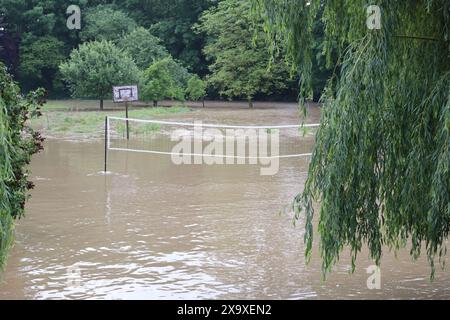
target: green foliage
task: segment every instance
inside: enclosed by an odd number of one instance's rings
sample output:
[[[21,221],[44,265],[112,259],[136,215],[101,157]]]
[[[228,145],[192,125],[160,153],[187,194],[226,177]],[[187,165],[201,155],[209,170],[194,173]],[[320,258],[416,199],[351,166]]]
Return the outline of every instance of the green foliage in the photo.
[[[208,41],[204,51],[206,55],[212,62],[209,68],[212,74],[207,78],[209,84],[218,90],[221,95],[231,98],[235,97],[248,99],[250,101],[259,93],[268,94],[286,89],[289,82],[289,73],[286,65],[279,55],[272,62],[268,53],[261,23],[253,23],[250,7],[250,1],[224,0],[219,3],[218,7],[206,11],[200,19],[201,23],[196,28],[199,32],[203,32],[208,36]],[[256,33],[256,40],[253,39]]]
[[[57,93],[65,93],[58,78],[58,73],[48,72],[48,64],[55,63],[49,58],[47,63],[41,63],[40,58],[34,60],[32,54],[41,55],[37,52],[41,49],[45,52],[49,53],[51,58],[58,54],[63,54],[65,59],[72,49],[78,45],[79,41],[77,34],[66,27],[66,17],[67,2],[58,0],[36,0],[32,1],[18,0],[0,0],[0,17],[4,30],[0,32],[0,42],[3,50],[0,50],[0,58],[6,65],[15,78],[20,80],[22,89],[28,90],[38,85],[44,87],[51,92],[61,90]],[[19,74],[19,65],[27,65],[26,70],[37,69],[37,74],[45,74],[45,79],[37,80],[35,75],[30,79],[31,74]],[[77,5],[84,9],[88,0],[74,0],[69,3]],[[43,40],[42,46],[36,42]],[[60,48],[60,43],[63,43],[63,48]],[[28,53],[23,56],[23,52]],[[31,58],[31,62],[27,61]]]
[[[182,89],[187,87],[187,84],[192,75],[182,64],[182,63],[177,61],[172,58],[168,58],[167,61],[167,67],[175,83],[175,86]]]
[[[20,40],[24,35],[32,35],[36,37],[53,36],[59,39],[60,41],[65,40],[66,44],[71,45],[76,41],[76,34],[66,28],[66,22],[67,17],[65,14],[68,4],[66,1],[54,0],[36,0],[32,1],[20,0],[0,0],[0,13],[5,19],[7,26],[7,31]],[[70,4],[78,5],[83,9],[87,7],[88,0],[71,0]],[[94,5],[93,1],[89,1],[90,4]]]
[[[168,98],[173,99],[184,100],[184,96],[182,88],[179,87],[169,67],[172,63],[172,58],[166,58],[156,62],[147,69],[144,73],[144,85],[142,90],[141,88],[141,98],[145,101],[154,101],[155,105],[159,101]]]
[[[37,36],[42,36],[47,35],[53,31],[56,21],[56,11],[50,10],[54,6],[56,1],[47,1],[43,0],[30,2],[31,1],[1,0],[0,5],[1,10],[7,18],[7,22],[11,23],[12,30],[23,33],[31,32]]]
[[[312,97],[315,102],[319,101],[326,86],[328,81],[332,76],[333,71],[338,72],[337,59],[336,54],[332,49],[328,54],[325,50],[326,45],[325,36],[325,26],[321,18],[323,14],[323,10],[319,10],[319,17],[314,22],[312,30],[313,34],[312,53],[312,57],[311,64],[312,62],[311,79]]]
[[[372,259],[379,265],[384,246],[396,250],[411,242],[411,256],[417,259],[425,247],[434,276],[436,258],[443,264],[450,225],[450,175],[449,170],[450,122],[450,73],[448,0],[424,1],[375,1],[383,9],[382,30],[369,30],[366,26],[366,7],[374,1],[313,1],[306,5],[306,1],[282,0],[255,0],[267,20],[267,28],[275,49],[279,41],[287,42],[292,63],[303,71],[302,93],[308,94],[311,81],[311,51],[314,40],[311,30],[318,12],[322,6],[325,31],[324,51],[328,57],[334,52],[338,52],[341,69],[325,92],[325,104],[305,191],[297,197],[296,207],[306,213],[306,228],[307,256],[311,254],[313,235],[314,200],[320,203],[319,231],[321,238],[321,252],[324,274],[330,271],[345,247],[350,247],[353,265],[363,245],[367,245]],[[430,39],[410,38],[423,36]]]
[[[21,54],[21,62],[19,68],[19,76],[22,82],[27,89],[35,89],[38,87],[42,87],[53,88],[53,81],[56,77],[59,65],[65,59],[64,50],[64,43],[51,36],[46,36],[37,38],[30,36],[23,40],[20,48]]]
[[[124,33],[128,33],[135,29],[137,26],[136,22],[125,13],[119,10],[116,10],[109,6],[103,5],[88,9],[84,17],[84,25],[80,34],[82,41],[88,41],[95,40],[100,41],[105,40],[118,41],[122,37]]]
[[[18,87],[7,73],[5,67],[0,63],[0,270],[4,269],[7,253],[12,244],[14,225],[14,219],[21,218],[24,212],[25,202],[28,198],[27,191],[33,187],[32,183],[28,181],[28,172],[26,168],[30,161],[33,154],[41,150],[43,140],[38,133],[34,131],[26,124],[26,120],[30,117],[36,116],[40,114],[39,108],[42,91],[31,93],[25,100],[20,96]]]
[[[129,54],[129,56],[133,58],[139,68],[143,70],[155,62],[169,56],[167,49],[161,44],[161,40],[153,35],[145,28],[140,27],[127,34],[117,43],[118,47],[122,49]]]
[[[207,88],[206,82],[201,79],[197,76],[192,76],[189,80],[187,85],[186,92],[186,96],[190,99],[194,101],[196,101],[202,99],[206,96],[206,86]]]
[[[148,0],[144,1],[138,0],[118,0],[114,2],[122,7],[137,21],[143,26],[149,29],[155,35],[161,39],[173,57],[180,61],[192,71],[199,74],[204,75],[207,71],[207,67],[202,52],[204,41],[203,37],[195,33],[191,27],[198,22],[198,19],[202,12],[215,4],[214,1],[206,0]]]
[[[150,64],[167,56],[167,50],[174,60],[172,73],[177,74],[176,78],[179,86],[185,88],[192,72],[204,78],[208,72],[208,63],[203,52],[206,40],[205,34],[196,32],[192,27],[197,23],[202,13],[209,8],[217,6],[218,2],[207,0],[88,0],[74,0],[69,3],[80,6],[82,15],[82,31],[70,30],[66,27],[66,9],[69,4],[65,1],[51,0],[0,0],[0,18],[7,27],[0,34],[0,59],[7,64],[9,69],[20,82],[22,88],[26,91],[39,85],[45,87],[52,97],[66,97],[70,92],[64,86],[59,72],[54,72],[38,59],[33,59],[33,54],[41,55],[37,52],[42,49],[42,56],[48,53],[53,57],[57,53],[62,54],[66,60],[71,51],[87,41],[98,40],[110,40],[130,55],[141,70],[145,70]],[[289,85],[289,97],[296,96],[297,87],[294,83]],[[55,42],[51,43],[47,37],[64,44],[60,49]],[[57,64],[58,59],[48,59],[48,63]],[[26,72],[19,72],[19,65],[25,66]],[[260,91],[258,98],[264,98],[266,94]],[[216,90],[210,90],[210,94],[217,96]],[[162,40],[159,44],[155,36]],[[42,40],[43,44],[35,43]],[[36,79],[42,75],[42,80]],[[252,34],[247,40],[251,40]]]
[[[134,61],[125,53],[119,49],[112,43],[108,41],[103,41],[99,42],[92,42],[81,45],[78,50],[74,50],[71,54],[69,60],[60,66],[61,73],[68,84],[74,97],[93,98],[97,98],[103,100],[111,95],[113,86],[138,83],[140,80],[140,73]]]

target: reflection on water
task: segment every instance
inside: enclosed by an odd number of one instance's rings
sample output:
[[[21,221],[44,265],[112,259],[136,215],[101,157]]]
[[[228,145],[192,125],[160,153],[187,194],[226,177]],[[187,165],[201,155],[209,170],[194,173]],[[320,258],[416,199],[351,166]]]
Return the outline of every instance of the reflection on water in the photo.
[[[413,263],[406,250],[396,257],[386,252],[381,270],[382,290],[368,290],[366,268],[372,264],[365,253],[359,256],[357,274],[349,275],[349,260],[344,259],[326,282],[321,282],[320,263],[316,250],[312,263],[305,267],[302,223],[294,228],[289,214],[280,212],[303,187],[308,164],[306,159],[282,160],[279,174],[273,177],[260,177],[258,166],[174,166],[166,156],[120,153],[112,153],[110,161],[111,174],[106,176],[99,173],[103,162],[102,142],[68,142],[49,140],[43,153],[35,158],[32,165],[33,176],[37,186],[27,208],[27,216],[17,227],[16,245],[12,251],[0,290],[0,299],[46,299],[53,298],[88,299],[197,299],[206,298],[243,299],[250,298],[273,299],[332,298],[450,298],[450,276],[448,271],[438,271],[436,279],[432,284],[429,280],[430,271],[425,258]]]

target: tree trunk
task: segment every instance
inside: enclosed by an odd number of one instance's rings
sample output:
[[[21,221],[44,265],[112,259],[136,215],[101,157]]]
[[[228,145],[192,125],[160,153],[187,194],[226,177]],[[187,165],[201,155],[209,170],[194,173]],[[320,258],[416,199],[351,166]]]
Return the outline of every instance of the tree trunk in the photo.
[[[103,111],[104,109],[104,101],[102,98],[100,101],[100,110]]]
[[[153,101],[153,106],[156,107],[157,107],[158,103],[158,101],[156,100]]]
[[[202,100],[203,108],[205,108],[205,99],[203,98]]]
[[[248,99],[249,107],[251,109],[253,109],[254,105],[253,107],[253,102],[251,98]]]

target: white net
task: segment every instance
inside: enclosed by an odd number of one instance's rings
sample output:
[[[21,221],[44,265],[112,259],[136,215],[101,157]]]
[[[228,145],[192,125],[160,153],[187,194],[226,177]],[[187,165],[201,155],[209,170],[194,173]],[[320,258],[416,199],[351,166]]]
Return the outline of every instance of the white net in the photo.
[[[311,156],[315,138],[315,132],[319,125],[315,124],[271,126],[249,126],[214,124],[205,124],[201,122],[187,123],[179,122],[121,118],[117,117],[109,117],[107,121],[107,149],[113,151],[133,152],[184,157],[220,158],[225,159],[227,163],[234,161],[251,163],[258,159],[287,158],[298,158]]]

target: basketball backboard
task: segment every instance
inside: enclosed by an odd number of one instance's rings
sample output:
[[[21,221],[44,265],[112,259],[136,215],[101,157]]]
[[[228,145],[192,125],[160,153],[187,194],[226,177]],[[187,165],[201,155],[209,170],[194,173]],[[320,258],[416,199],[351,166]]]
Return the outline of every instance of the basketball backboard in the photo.
[[[113,98],[115,103],[126,102],[138,101],[138,88],[135,84],[130,86],[121,86],[113,87]]]

